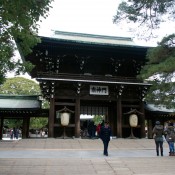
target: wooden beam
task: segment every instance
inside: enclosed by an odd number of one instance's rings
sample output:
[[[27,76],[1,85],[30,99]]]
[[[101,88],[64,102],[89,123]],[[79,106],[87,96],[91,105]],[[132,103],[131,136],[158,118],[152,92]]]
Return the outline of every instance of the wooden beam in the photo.
[[[75,137],[78,138],[80,137],[80,101],[79,96],[76,100],[75,115]]]
[[[0,140],[2,140],[3,136],[3,127],[4,119],[5,118],[1,117],[0,130]]]
[[[121,99],[119,96],[117,103],[117,136],[118,138],[122,138],[122,110]]]
[[[23,117],[23,122],[22,135],[23,140],[24,138],[28,138],[29,136],[29,127],[30,121],[30,117]]]
[[[141,138],[145,138],[146,137],[145,128],[145,115],[144,106],[144,102],[143,103],[141,100],[140,105],[141,110],[140,108],[141,113],[142,113],[144,114],[140,116],[141,120],[140,118],[141,132]]]
[[[63,106],[75,106],[75,103],[71,103],[63,102],[55,102],[55,106],[60,106],[58,105]]]
[[[54,137],[54,124],[55,110],[55,99],[54,98],[50,98],[50,109],[49,114],[48,127],[49,125],[48,130],[48,136],[50,137]]]

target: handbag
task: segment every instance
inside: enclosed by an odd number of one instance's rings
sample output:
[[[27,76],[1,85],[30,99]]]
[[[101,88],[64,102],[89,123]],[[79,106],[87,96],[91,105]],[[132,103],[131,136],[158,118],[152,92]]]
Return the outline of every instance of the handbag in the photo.
[[[163,141],[164,142],[166,142],[166,139],[164,135],[162,135]]]
[[[155,139],[156,135],[157,134],[153,134],[153,139]]]

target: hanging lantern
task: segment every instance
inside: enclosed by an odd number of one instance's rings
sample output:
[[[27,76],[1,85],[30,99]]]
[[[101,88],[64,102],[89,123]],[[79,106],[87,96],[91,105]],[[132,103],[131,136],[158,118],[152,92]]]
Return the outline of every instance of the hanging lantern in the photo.
[[[61,113],[61,125],[66,126],[69,124],[70,114],[71,113],[63,112],[65,113]]]
[[[129,117],[129,122],[131,127],[136,127],[138,124],[138,116],[135,114],[131,114]]]

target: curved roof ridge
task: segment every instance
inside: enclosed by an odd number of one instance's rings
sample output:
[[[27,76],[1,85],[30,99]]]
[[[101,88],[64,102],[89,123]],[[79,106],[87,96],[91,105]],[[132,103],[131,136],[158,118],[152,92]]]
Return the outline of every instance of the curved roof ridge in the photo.
[[[99,35],[95,34],[79,33],[71,32],[59,31],[55,30],[54,33],[53,38],[56,38],[66,40],[74,41],[79,42],[96,43],[100,44],[117,45],[125,45],[136,46],[136,45],[131,37],[125,37],[115,36]]]
[[[131,37],[126,37],[116,36],[104,35],[92,34],[86,33],[72,32],[61,31],[55,30],[54,33],[55,35],[59,35],[74,36],[88,37],[97,38],[103,38],[107,39],[122,40],[133,41]]]

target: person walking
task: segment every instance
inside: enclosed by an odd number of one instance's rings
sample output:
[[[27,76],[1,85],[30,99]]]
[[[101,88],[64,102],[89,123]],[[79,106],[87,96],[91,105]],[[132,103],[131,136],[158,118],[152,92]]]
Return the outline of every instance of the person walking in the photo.
[[[15,130],[15,136],[14,136],[18,141],[19,133],[19,129],[17,127]]]
[[[175,151],[174,153],[175,150],[174,149],[175,135],[175,129],[172,122],[168,124],[168,127],[165,132],[166,132],[166,140],[169,146],[169,156],[175,156]]]
[[[104,147],[104,152],[103,153],[104,155],[108,156],[108,147],[111,135],[112,134],[111,129],[109,126],[109,122],[105,122],[104,126],[102,128],[101,126],[100,135],[101,140],[102,139]]]
[[[159,147],[160,149],[161,156],[163,156],[163,141],[164,129],[163,125],[160,124],[160,121],[156,121],[155,125],[153,129],[153,137],[155,141],[156,147],[156,152],[158,157],[159,155]]]
[[[14,133],[12,127],[10,130],[10,138],[12,141]]]
[[[13,127],[13,138],[16,139],[16,129],[17,128]]]

